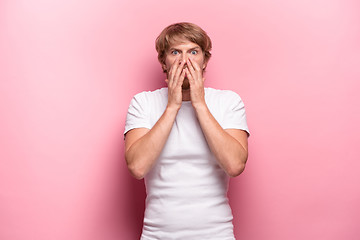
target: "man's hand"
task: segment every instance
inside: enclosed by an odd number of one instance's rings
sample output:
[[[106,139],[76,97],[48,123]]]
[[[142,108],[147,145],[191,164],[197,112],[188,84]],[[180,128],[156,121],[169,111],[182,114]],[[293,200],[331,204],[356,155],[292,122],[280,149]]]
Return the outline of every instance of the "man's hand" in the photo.
[[[190,95],[192,104],[194,108],[202,130],[210,149],[215,156],[219,164],[229,176],[234,177],[240,174],[244,170],[247,157],[247,132],[237,129],[228,129],[224,130],[212,115],[207,106],[205,100],[204,79],[202,74],[203,70],[195,61],[188,59],[185,71],[190,84]]]
[[[190,95],[192,104],[194,108],[199,107],[206,105],[205,101],[204,80],[206,79],[204,79],[202,74],[203,70],[196,62],[197,61],[192,61],[189,57],[187,60],[187,68],[185,69],[186,75],[189,80],[190,86]]]
[[[184,79],[185,75],[185,71],[183,71],[183,66],[184,68],[185,61],[180,62],[180,58],[178,57],[177,57],[174,62],[169,72],[168,73],[168,77],[169,78],[164,81],[168,84],[168,107],[176,109],[180,109],[182,102],[182,86]]]

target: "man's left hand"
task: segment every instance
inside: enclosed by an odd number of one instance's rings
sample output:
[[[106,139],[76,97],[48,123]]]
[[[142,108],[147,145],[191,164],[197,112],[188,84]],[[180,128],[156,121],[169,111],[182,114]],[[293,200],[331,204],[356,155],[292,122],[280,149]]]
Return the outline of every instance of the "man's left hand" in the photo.
[[[185,69],[187,78],[189,79],[190,87],[190,95],[192,104],[194,108],[199,107],[206,105],[205,100],[204,82],[205,78],[203,78],[203,73],[202,75],[203,69],[195,62],[197,61],[192,61],[189,57],[187,60],[187,68]]]

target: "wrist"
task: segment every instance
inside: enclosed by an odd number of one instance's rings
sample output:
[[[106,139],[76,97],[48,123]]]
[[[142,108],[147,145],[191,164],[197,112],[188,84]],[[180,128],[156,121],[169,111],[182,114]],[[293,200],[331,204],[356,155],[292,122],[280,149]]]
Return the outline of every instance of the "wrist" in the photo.
[[[165,112],[167,112],[171,114],[177,114],[177,113],[181,107],[181,104],[177,105],[173,104],[169,105],[171,104],[168,104],[165,110]]]
[[[198,112],[208,111],[208,108],[206,103],[204,102],[200,102],[196,103],[192,103],[193,107],[197,113]]]

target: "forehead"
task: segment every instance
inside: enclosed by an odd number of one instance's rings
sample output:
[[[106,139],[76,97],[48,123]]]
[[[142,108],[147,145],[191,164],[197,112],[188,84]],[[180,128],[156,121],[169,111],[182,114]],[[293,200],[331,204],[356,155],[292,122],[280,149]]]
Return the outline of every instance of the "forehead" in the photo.
[[[196,48],[200,48],[200,46],[199,45],[184,38],[176,38],[169,42],[169,49],[176,48],[189,48],[187,49]]]

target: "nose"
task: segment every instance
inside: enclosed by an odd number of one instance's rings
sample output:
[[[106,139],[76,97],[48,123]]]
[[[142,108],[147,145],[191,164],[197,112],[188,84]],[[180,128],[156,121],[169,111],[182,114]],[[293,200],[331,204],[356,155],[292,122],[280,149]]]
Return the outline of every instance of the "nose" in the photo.
[[[188,56],[185,55],[187,54],[181,54],[180,59],[181,63],[180,61],[179,64],[184,63],[183,69],[184,68],[187,66],[187,62]]]
[[[182,62],[183,60],[186,64],[186,62],[188,58],[187,54],[182,54]]]

